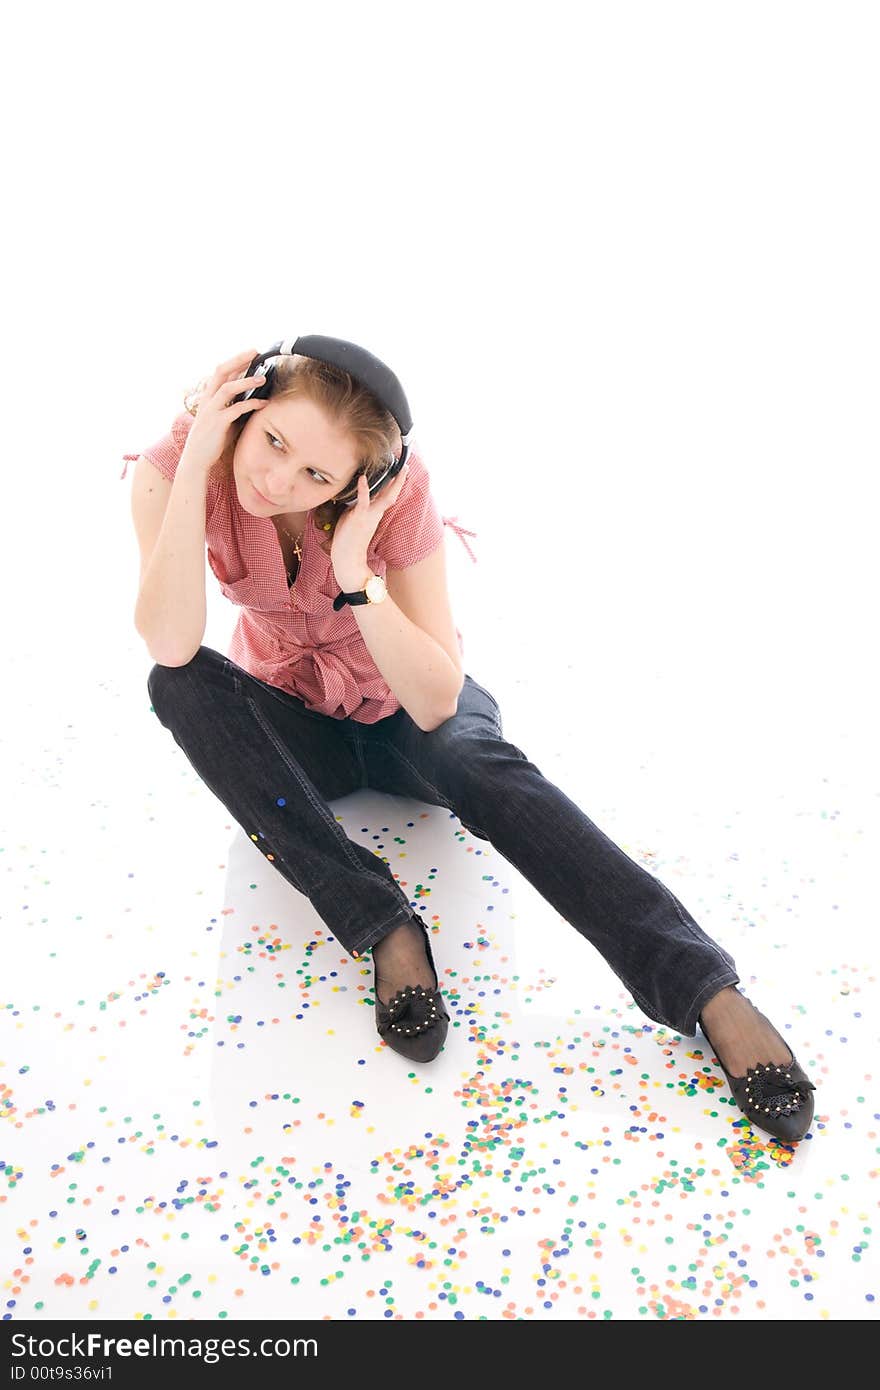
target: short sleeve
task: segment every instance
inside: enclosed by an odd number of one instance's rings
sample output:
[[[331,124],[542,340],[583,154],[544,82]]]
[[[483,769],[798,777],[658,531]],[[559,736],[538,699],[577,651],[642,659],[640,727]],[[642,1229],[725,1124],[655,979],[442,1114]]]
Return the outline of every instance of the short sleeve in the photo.
[[[409,463],[409,471],[398,498],[384,515],[378,526],[370,549],[392,569],[402,570],[422,560],[436,549],[444,535],[443,522],[431,492],[429,472],[418,454],[411,453]]]
[[[140,452],[148,458],[169,481],[173,481],[178,464],[194,417],[184,411],[175,418],[169,431],[153,444]]]
[[[129,461],[136,461],[141,454],[150,460],[166,479],[173,481],[194,417],[187,411],[183,411],[175,417],[169,430],[154,443],[139,452],[122,455],[126,463],[120,478],[125,478]],[[221,483],[215,468],[209,473],[206,495],[206,515],[210,518],[213,514],[221,494]]]

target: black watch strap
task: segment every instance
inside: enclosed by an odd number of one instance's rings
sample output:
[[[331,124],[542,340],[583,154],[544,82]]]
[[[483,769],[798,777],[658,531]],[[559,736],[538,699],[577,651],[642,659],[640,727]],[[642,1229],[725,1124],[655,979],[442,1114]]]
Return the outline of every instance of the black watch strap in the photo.
[[[345,593],[341,592],[333,601],[333,607],[334,611],[338,611],[347,603],[354,606],[370,602],[364,589],[349,593]]]

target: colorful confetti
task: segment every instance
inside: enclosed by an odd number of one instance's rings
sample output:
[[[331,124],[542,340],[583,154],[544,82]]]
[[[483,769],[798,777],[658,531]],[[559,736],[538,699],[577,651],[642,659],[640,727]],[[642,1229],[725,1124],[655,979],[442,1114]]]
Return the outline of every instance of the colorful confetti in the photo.
[[[874,1319],[878,1287],[874,1238],[878,1201],[877,976],[854,931],[843,931],[835,909],[854,913],[832,878],[833,862],[863,835],[856,802],[848,827],[837,790],[813,810],[774,811],[790,833],[776,860],[740,815],[706,812],[686,841],[634,793],[588,809],[631,856],[665,881],[737,956],[745,990],[787,1036],[817,1084],[815,1122],[803,1143],[790,1147],[753,1128],[737,1108],[703,1035],[685,1038],[645,1018],[601,959],[494,850],[440,808],[362,791],[333,806],[345,831],[384,859],[430,931],[452,1024],[443,1053],[421,1069],[387,1049],[374,1030],[371,958],[350,959],[306,901],[273,869],[258,827],[238,827],[144,711],[146,756],[110,771],[76,803],[59,804],[54,775],[21,777],[15,824],[6,830],[6,958],[0,1003],[0,1206],[4,1319],[567,1319]],[[89,745],[80,724],[65,733],[69,758]]]

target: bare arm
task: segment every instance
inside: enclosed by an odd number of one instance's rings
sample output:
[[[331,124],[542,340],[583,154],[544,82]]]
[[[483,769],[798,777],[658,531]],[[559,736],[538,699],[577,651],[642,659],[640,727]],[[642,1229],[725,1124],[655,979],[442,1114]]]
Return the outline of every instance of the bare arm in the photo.
[[[414,722],[427,733],[454,715],[463,682],[462,662],[447,589],[445,540],[426,558],[402,571],[386,570],[387,599],[378,604],[358,605],[353,610],[364,641],[378,670]],[[359,587],[369,570],[365,566],[360,577],[343,575],[350,590]]]
[[[242,376],[243,367],[256,356],[252,348],[219,365],[205,383],[198,402],[196,421],[190,428],[171,483],[142,455],[137,461],[132,490],[132,514],[141,553],[141,570],[134,624],[157,664],[169,666],[185,665],[194,657],[203,640],[206,624],[205,550],[207,489],[210,471],[219,462],[229,441],[230,430],[244,415],[267,404],[265,400],[231,402],[244,387],[265,381],[263,375]]]
[[[205,546],[208,472],[202,464],[187,458],[185,446],[172,484],[142,455],[137,462],[132,485],[132,514],[141,552],[141,572],[134,619],[135,627],[156,663],[168,666],[184,665],[193,658],[203,639],[206,625]]]

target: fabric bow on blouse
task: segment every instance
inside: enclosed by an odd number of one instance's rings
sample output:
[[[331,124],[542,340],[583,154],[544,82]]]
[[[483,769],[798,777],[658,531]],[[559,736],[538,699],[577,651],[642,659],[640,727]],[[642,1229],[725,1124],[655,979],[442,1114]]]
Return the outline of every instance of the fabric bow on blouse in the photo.
[[[309,710],[370,724],[395,712],[401,706],[374,664],[350,605],[335,613],[332,600],[341,592],[313,513],[309,513],[302,541],[303,554],[294,584],[289,588],[280,545],[271,518],[250,515],[239,503],[234,479],[209,473],[206,499],[206,536],[208,561],[224,595],[240,609],[226,656],[259,680],[299,696]],[[478,560],[465,538],[477,534],[460,525],[457,517],[440,516],[430,489],[430,475],[418,451],[412,451],[408,475],[395,502],[383,516],[367,550],[369,569],[384,577],[387,568],[404,569],[430,555],[442,539],[444,525],[455,531],[474,564]],[[142,452],[167,479],[172,481],[193,419],[185,410],[176,417],[168,433]],[[121,480],[138,454],[125,454]],[[460,651],[464,652],[463,636],[455,628]]]

